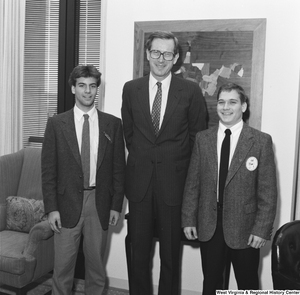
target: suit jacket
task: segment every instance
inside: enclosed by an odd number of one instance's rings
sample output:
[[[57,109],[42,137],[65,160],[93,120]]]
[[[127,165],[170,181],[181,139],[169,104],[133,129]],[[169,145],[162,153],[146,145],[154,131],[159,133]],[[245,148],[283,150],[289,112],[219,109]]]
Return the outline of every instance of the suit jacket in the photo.
[[[225,240],[228,246],[234,249],[242,249],[248,247],[247,243],[250,233],[265,239],[270,239],[276,211],[277,195],[276,170],[271,136],[248,126],[244,123],[228,172],[224,190],[223,211],[223,228]],[[217,188],[218,174],[217,141],[218,125],[208,130],[198,133],[196,139],[185,187],[182,211],[182,227],[196,226],[199,240],[204,241],[210,240],[215,232],[217,220]],[[249,166],[250,160],[256,158],[258,162],[256,169]]]
[[[171,81],[166,109],[161,128],[156,138],[151,120],[149,100],[149,76],[144,77],[127,82],[124,86],[123,93],[122,115],[124,128],[124,132],[127,148],[129,153],[127,158],[125,192],[126,196],[130,201],[137,202],[141,201],[146,194],[153,172],[154,165],[156,170],[159,192],[166,204],[171,206],[180,205],[182,201],[183,190],[191,153],[196,133],[206,128],[206,109],[205,102],[200,89],[196,83],[177,77],[173,75]]]
[[[75,226],[79,220],[82,209],[83,199],[83,175],[81,163],[81,158],[76,135],[74,119],[74,109],[55,116],[48,119],[44,139],[42,151],[42,186],[45,209],[45,214],[54,211],[59,211],[63,227],[71,228]],[[104,230],[108,228],[110,209],[121,213],[124,195],[124,185],[125,159],[124,144],[121,120],[111,115],[98,111],[99,129],[99,141],[97,165],[96,180],[96,206],[98,213],[99,219]]]

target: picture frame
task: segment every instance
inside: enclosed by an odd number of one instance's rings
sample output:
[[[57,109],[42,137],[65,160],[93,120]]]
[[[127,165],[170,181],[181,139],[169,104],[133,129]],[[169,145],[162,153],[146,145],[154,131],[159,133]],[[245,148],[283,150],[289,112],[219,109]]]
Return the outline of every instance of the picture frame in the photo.
[[[145,52],[145,42],[150,33],[157,31],[171,31],[178,39],[180,44],[179,49],[180,56],[177,62],[173,67],[173,72],[182,76],[183,78],[192,80],[199,84],[206,101],[209,116],[208,127],[214,126],[218,121],[216,110],[216,96],[218,87],[227,82],[232,82],[238,84],[244,88],[249,98],[248,111],[244,119],[251,126],[260,130],[261,124],[263,93],[264,64],[266,29],[266,19],[222,19],[220,20],[185,20],[163,21],[151,21],[135,22],[134,29],[134,55],[133,78],[141,77],[149,73],[149,66]]]

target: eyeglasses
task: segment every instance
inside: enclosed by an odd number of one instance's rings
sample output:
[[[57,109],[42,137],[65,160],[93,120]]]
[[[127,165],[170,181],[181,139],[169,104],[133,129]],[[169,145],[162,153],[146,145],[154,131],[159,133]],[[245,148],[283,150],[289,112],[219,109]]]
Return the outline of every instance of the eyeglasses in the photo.
[[[172,61],[173,60],[175,56],[174,53],[170,52],[161,52],[157,50],[151,50],[150,53],[150,57],[154,59],[159,59],[161,55],[163,56],[164,60],[168,61]]]

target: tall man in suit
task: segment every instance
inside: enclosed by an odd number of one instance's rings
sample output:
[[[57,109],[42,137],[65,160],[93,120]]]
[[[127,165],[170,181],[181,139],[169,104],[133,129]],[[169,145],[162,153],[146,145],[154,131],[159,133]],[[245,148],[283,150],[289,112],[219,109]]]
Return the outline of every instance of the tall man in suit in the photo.
[[[73,109],[48,119],[42,151],[42,185],[45,209],[52,229],[55,233],[54,238],[55,255],[52,294],[71,294],[76,259],[81,235],[84,235],[83,248],[85,259],[85,294],[102,294],[106,277],[103,259],[106,245],[108,226],[117,224],[122,208],[124,194],[125,150],[121,120],[111,115],[101,112],[95,108],[94,103],[100,81],[101,74],[93,65],[76,66],[70,75],[69,82],[72,92],[75,96],[75,105]]]
[[[205,102],[199,87],[196,83],[174,76],[171,71],[179,56],[177,39],[171,32],[156,32],[151,34],[146,42],[146,52],[150,67],[150,75],[127,82],[124,86],[123,93],[122,115],[124,127],[124,132],[128,153],[126,172],[126,184],[125,194],[129,201],[129,209],[130,219],[129,223],[132,245],[132,258],[131,295],[152,295],[150,260],[150,255],[152,247],[154,221],[156,221],[159,236],[161,267],[160,271],[159,290],[159,295],[176,295],[179,291],[179,258],[181,234],[181,207],[184,184],[196,133],[206,128],[206,109]]]
[[[199,239],[204,277],[203,290],[203,295],[214,294],[221,279],[227,255],[230,255],[239,289],[259,289],[258,279],[259,249],[265,245],[266,240],[270,239],[276,211],[277,197],[276,170],[271,136],[248,126],[242,119],[243,115],[247,108],[247,97],[242,87],[235,84],[230,83],[220,87],[217,97],[217,112],[220,120],[219,125],[197,134],[185,187],[182,210],[182,224],[187,239]],[[223,152],[221,146],[225,135],[224,131],[228,133],[230,146],[227,166],[225,172],[225,189],[221,183],[223,172],[217,173],[223,169]]]

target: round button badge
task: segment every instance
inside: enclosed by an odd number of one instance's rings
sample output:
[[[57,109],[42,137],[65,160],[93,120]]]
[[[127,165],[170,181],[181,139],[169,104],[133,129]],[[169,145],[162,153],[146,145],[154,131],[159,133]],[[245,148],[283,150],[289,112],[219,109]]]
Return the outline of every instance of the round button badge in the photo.
[[[246,162],[246,167],[249,171],[253,171],[257,168],[258,164],[258,161],[256,157],[249,157]]]

